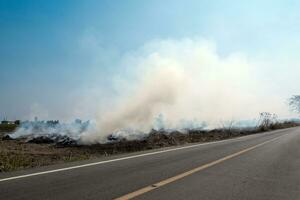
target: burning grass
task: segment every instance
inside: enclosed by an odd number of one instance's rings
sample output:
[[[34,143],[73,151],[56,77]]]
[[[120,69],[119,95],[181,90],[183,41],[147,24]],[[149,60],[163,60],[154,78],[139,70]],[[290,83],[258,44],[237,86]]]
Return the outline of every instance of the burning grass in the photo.
[[[89,145],[80,145],[71,140],[63,140],[64,142],[56,142],[48,138],[36,138],[30,141],[23,139],[14,140],[4,135],[0,141],[0,172],[4,172],[42,166],[67,162],[83,160],[118,154],[128,152],[133,152],[158,148],[185,144],[187,143],[206,142],[220,140],[247,135],[272,130],[299,126],[300,124],[295,122],[283,122],[281,123],[276,123],[268,124],[268,126],[260,126],[256,128],[239,129],[235,128],[226,128],[210,130],[186,130],[184,133],[177,131],[168,132],[163,130],[158,131],[153,130],[145,137],[139,140],[127,140],[124,138],[111,138],[110,143]]]

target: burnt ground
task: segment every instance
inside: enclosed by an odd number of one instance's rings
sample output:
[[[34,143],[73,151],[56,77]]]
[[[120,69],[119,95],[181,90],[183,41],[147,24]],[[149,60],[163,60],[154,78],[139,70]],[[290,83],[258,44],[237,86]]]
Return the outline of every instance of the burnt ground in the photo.
[[[272,124],[268,127],[262,127],[247,129],[236,129],[232,128],[228,129],[202,130],[188,130],[184,133],[178,131],[168,132],[162,130],[158,131],[152,130],[147,137],[139,140],[133,140],[129,141],[125,139],[115,139],[110,142],[105,144],[85,145],[78,145],[72,141],[65,143],[56,143],[46,138],[41,138],[29,141],[24,139],[14,140],[4,136],[10,132],[4,131],[0,132],[0,172],[4,172],[35,167],[74,161],[90,159],[96,158],[129,152],[133,152],[158,148],[185,144],[190,143],[215,141],[252,134],[260,133],[266,131],[297,126],[300,124],[293,122],[284,122],[280,123]]]

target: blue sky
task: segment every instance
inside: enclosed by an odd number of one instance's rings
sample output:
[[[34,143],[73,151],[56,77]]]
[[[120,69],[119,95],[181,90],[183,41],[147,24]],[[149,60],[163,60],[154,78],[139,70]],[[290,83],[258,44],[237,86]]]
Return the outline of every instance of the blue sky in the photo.
[[[159,40],[201,37],[213,41],[217,46],[217,52],[222,57],[234,52],[243,52],[252,62],[266,62],[265,67],[261,68],[261,77],[270,83],[270,92],[282,94],[283,98],[299,92],[297,88],[297,74],[300,70],[298,54],[300,45],[300,5],[299,1],[241,1],[159,0],[118,0],[114,1],[68,0],[53,0],[49,1],[29,0],[0,0],[0,117],[19,118],[23,119],[40,114],[45,117],[67,119],[82,113],[72,111],[78,98],[83,103],[82,96],[89,96],[95,101],[108,98],[116,91],[110,79],[121,71],[120,61],[124,55],[139,48],[150,41]],[[83,108],[88,112],[93,108]],[[105,91],[112,91],[110,95]],[[105,97],[98,95],[105,93]],[[86,105],[92,100],[88,99]],[[81,117],[89,117],[87,114]]]

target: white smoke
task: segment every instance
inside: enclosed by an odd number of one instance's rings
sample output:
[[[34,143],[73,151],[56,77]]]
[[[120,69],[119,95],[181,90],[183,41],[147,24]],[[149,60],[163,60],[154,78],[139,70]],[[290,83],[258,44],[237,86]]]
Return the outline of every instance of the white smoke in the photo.
[[[220,121],[233,120],[252,119],[257,116],[259,112],[266,111],[286,114],[284,101],[279,97],[268,94],[264,82],[257,79],[257,66],[249,61],[246,56],[238,52],[223,56],[218,55],[216,47],[212,42],[200,39],[184,39],[180,40],[164,40],[151,42],[136,51],[124,55],[122,62],[123,71],[115,79],[116,87],[120,92],[120,97],[110,106],[105,110],[101,110],[97,119],[95,129],[87,131],[81,135],[81,140],[85,143],[103,142],[109,134],[133,136],[148,132],[156,126],[156,120],[158,116],[164,117],[160,122],[165,129],[178,129],[187,124],[199,124],[203,121],[207,122],[210,127],[216,126]]]
[[[71,123],[59,123],[59,121],[28,121],[22,122],[22,123],[14,133],[8,135],[13,139],[22,138],[30,139],[43,136],[54,139],[63,136],[65,136],[75,141],[79,140],[82,133],[93,127],[90,123],[89,121],[83,122],[82,121],[77,119],[75,122]]]

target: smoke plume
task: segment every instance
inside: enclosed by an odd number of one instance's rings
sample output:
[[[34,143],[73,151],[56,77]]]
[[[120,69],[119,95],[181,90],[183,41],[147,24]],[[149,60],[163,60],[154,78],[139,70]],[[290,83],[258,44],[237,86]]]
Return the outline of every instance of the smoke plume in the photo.
[[[175,129],[201,127],[205,121],[209,127],[216,127],[221,121],[249,119],[255,118],[259,112],[266,111],[284,113],[284,104],[278,97],[268,94],[263,82],[257,79],[257,66],[249,62],[246,56],[238,52],[227,55],[218,55],[216,47],[212,42],[200,39],[183,39],[181,40],[166,40],[150,42],[138,50],[124,55],[121,62],[122,72],[114,79],[119,95],[111,106],[105,110],[101,110],[96,120],[96,127],[82,134],[80,139],[85,143],[92,143],[103,142],[108,135],[113,134],[134,137],[148,132],[153,128]]]

